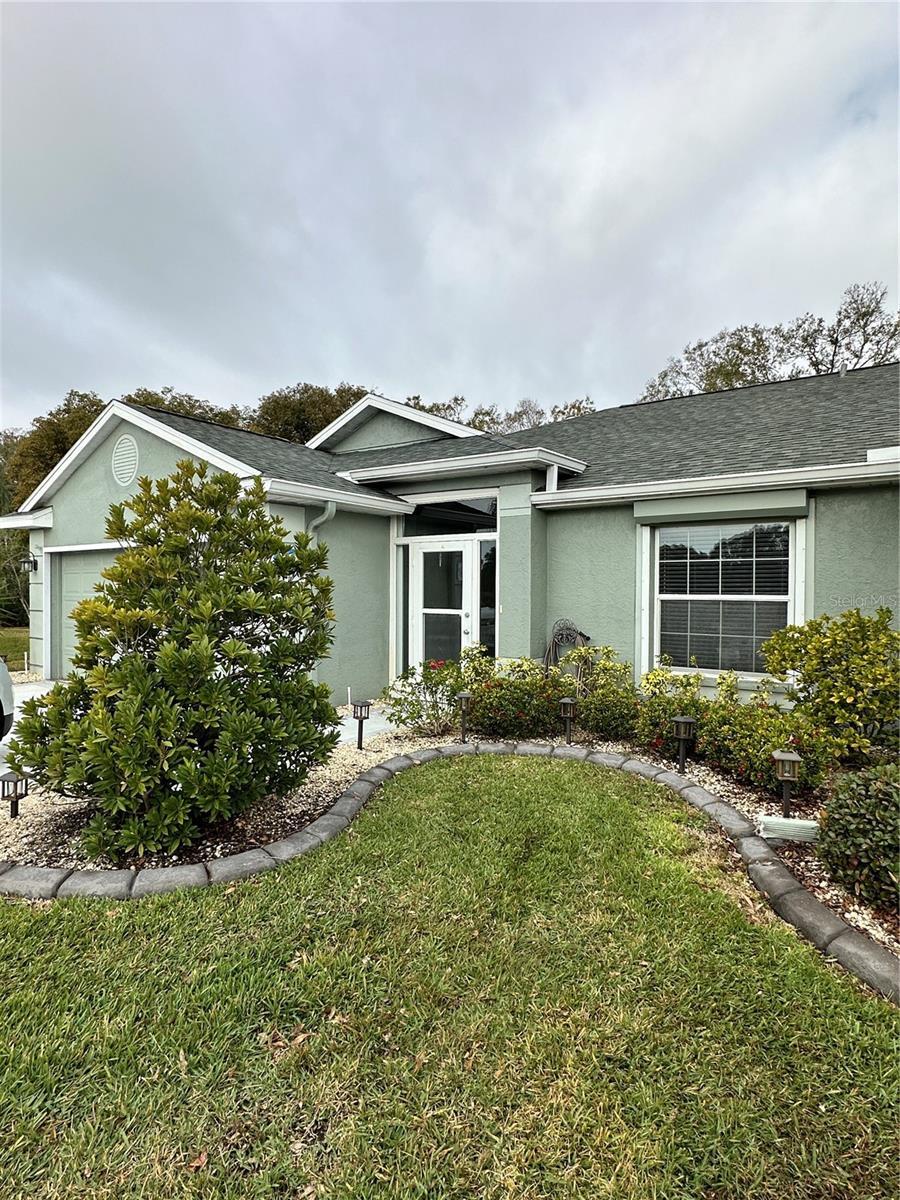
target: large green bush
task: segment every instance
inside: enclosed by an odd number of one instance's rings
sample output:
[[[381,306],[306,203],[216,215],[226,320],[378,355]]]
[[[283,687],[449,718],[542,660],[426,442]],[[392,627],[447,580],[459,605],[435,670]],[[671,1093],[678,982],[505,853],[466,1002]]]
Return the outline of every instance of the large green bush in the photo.
[[[578,698],[578,725],[587,732],[597,737],[612,740],[627,739],[634,735],[638,714],[638,691],[634,683],[631,664],[620,660],[612,646],[584,646],[570,651],[562,660],[562,667],[573,671]]]
[[[126,547],[105,573],[95,595],[75,608],[77,672],[25,707],[8,755],[15,769],[29,768],[37,781],[51,790],[91,801],[95,811],[84,836],[90,851],[114,856],[174,850],[193,841],[211,821],[232,816],[267,795],[297,786],[312,765],[326,758],[336,741],[335,716],[326,688],[309,675],[331,643],[331,582],[322,575],[327,552],[301,533],[290,540],[281,521],[269,515],[260,481],[246,487],[232,474],[209,475],[205,467],[185,462],[166,480],[141,479],[137,495],[125,504],[111,507],[106,535]]]
[[[855,894],[875,905],[895,911],[897,905],[900,864],[898,833],[900,826],[900,764],[891,764],[843,775],[825,809],[817,846],[819,855],[837,880]]]
[[[875,616],[866,616],[855,608],[834,619],[827,615],[779,630],[761,647],[768,671],[780,680],[789,680],[788,698],[815,723],[835,734],[844,756],[865,756],[872,747],[896,739],[896,725],[900,711],[900,633],[891,627],[891,610],[880,607]]]
[[[695,752],[712,767],[732,776],[741,782],[765,788],[777,793],[781,790],[771,753],[778,749],[792,749],[801,755],[800,785],[809,788],[817,787],[837,761],[838,746],[829,732],[820,728],[802,711],[782,709],[769,701],[765,693],[761,692],[744,704],[738,697],[737,677],[731,672],[720,675],[715,699],[703,705],[696,733]]]

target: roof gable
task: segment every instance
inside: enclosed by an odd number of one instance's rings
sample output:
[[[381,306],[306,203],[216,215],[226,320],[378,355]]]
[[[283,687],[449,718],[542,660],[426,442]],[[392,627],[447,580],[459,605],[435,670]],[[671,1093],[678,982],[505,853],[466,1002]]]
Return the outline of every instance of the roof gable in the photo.
[[[478,437],[482,432],[461,423],[437,416],[375,394],[369,394],[352,406],[307,442],[309,449],[326,449],[336,452],[352,451],[431,440]],[[391,421],[384,421],[384,415],[391,417]]]

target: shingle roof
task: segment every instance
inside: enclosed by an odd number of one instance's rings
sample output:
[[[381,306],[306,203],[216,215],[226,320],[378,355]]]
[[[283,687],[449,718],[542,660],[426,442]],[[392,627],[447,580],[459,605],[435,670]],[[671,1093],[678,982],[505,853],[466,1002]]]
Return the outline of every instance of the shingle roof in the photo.
[[[582,475],[559,480],[563,489],[866,461],[866,450],[900,443],[898,408],[900,397],[900,364],[895,363],[836,374],[803,378],[612,408],[505,436],[505,442],[520,447],[540,445],[587,460],[588,468]]]
[[[898,404],[900,397],[900,364],[896,363],[837,374],[817,376],[613,408],[507,435],[486,435],[465,439],[443,438],[391,447],[336,453],[311,449],[307,446],[145,406],[132,405],[152,417],[254,467],[267,476],[371,496],[390,495],[383,489],[354,484],[336,474],[342,471],[431,460],[457,458],[505,450],[542,447],[585,460],[589,465],[582,475],[559,478],[563,489],[866,461],[867,450],[899,443]]]
[[[298,482],[338,491],[355,491],[362,495],[385,497],[385,491],[354,484],[336,476],[332,455],[291,441],[222,425],[215,422],[144,405],[132,404],[128,406],[145,413],[158,421],[219,451],[243,462],[271,478]]]

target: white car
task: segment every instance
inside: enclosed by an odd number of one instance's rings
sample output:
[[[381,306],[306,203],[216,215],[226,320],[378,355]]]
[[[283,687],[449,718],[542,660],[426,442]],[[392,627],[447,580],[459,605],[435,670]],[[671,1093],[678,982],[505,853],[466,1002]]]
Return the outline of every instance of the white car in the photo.
[[[6,737],[12,727],[14,710],[13,688],[9,672],[5,663],[0,659],[0,739]]]

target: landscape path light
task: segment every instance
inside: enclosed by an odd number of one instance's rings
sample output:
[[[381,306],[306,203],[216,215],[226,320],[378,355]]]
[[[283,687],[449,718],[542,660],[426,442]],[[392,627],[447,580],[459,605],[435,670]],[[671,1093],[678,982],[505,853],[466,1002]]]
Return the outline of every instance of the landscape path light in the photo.
[[[782,816],[786,818],[790,817],[791,811],[791,790],[793,785],[799,781],[799,767],[802,760],[801,756],[792,750],[777,750],[772,753],[772,757],[775,762],[777,778],[782,782]]]
[[[694,730],[696,722],[693,717],[685,715],[676,715],[672,720],[674,735],[679,745],[679,771],[684,772],[687,749],[688,744],[694,740]]]
[[[461,691],[457,694],[456,698],[460,706],[460,715],[461,741],[466,744],[467,738],[467,728],[472,696],[471,691]]]
[[[574,698],[570,697],[565,697],[560,700],[560,714],[565,722],[566,743],[571,745],[572,741],[572,729],[575,712],[576,702]]]
[[[353,717],[358,723],[357,747],[359,751],[363,749],[363,725],[366,720],[369,719],[371,702],[368,700],[361,700],[359,701],[353,701],[352,707],[353,711]]]
[[[26,797],[28,792],[28,778],[13,771],[9,771],[0,776],[0,799],[9,805],[9,815],[12,820],[19,816],[19,801]]]

